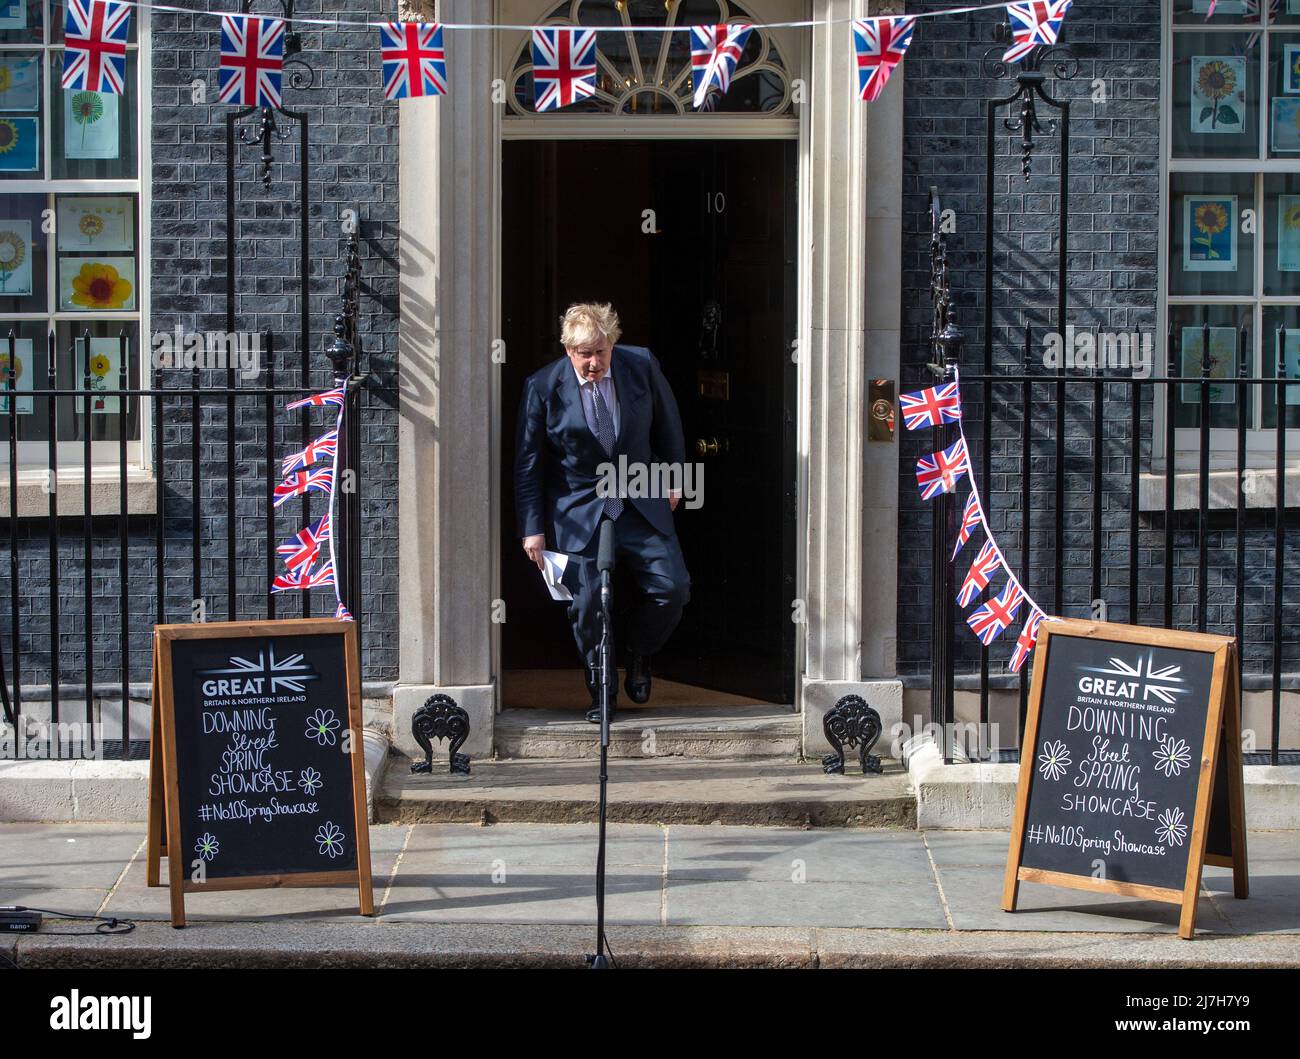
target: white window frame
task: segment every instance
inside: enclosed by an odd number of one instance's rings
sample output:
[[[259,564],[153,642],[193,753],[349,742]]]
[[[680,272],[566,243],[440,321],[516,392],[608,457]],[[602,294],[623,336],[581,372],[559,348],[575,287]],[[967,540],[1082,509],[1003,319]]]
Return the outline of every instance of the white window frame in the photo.
[[[42,52],[42,97],[45,101],[42,136],[44,178],[0,181],[0,195],[45,194],[51,204],[57,194],[131,194],[137,198],[137,309],[90,313],[59,311],[55,302],[43,312],[5,314],[3,322],[38,321],[50,324],[91,320],[132,322],[137,325],[139,388],[148,388],[152,382],[147,325],[150,318],[151,254],[151,180],[145,177],[151,172],[151,21],[147,7],[132,9],[136,40],[126,47],[136,54],[136,83],[128,86],[125,101],[137,108],[136,177],[131,179],[53,179],[52,136],[52,68],[62,50],[62,43],[54,41],[54,1],[42,0],[46,41],[0,42],[0,52]],[[153,401],[139,397],[140,438],[127,442],[127,466],[136,481],[152,472]],[[18,441],[19,484],[44,482],[49,463],[48,441]],[[72,483],[83,481],[84,441],[56,441],[60,480]],[[91,441],[92,478],[116,477],[121,455],[118,439]],[[9,458],[7,416],[0,415],[0,479],[7,481]],[[57,254],[52,241],[47,255],[47,289],[56,291]],[[43,354],[48,327],[39,339],[33,337],[33,358]],[[0,346],[7,346],[5,336],[0,334]],[[6,506],[0,516],[9,514]]]
[[[1254,30],[1236,23],[1174,22],[1174,0],[1165,0],[1162,4],[1159,113],[1160,117],[1160,195],[1156,347],[1157,359],[1154,373],[1161,375],[1168,360],[1169,307],[1183,305],[1249,305],[1254,362],[1251,377],[1263,376],[1263,317],[1265,306],[1300,306],[1300,296],[1263,295],[1266,236],[1258,216],[1254,246],[1254,293],[1247,295],[1173,295],[1169,294],[1171,178],[1179,174],[1214,173],[1254,173],[1254,201],[1262,206],[1264,177],[1269,174],[1300,174],[1300,158],[1269,158],[1268,114],[1260,99],[1255,102],[1260,127],[1259,158],[1176,159],[1172,155],[1172,101],[1174,38],[1177,33],[1239,32],[1244,36]],[[1246,431],[1247,467],[1268,471],[1275,467],[1276,430],[1254,425],[1261,421],[1261,402],[1256,401],[1252,420]],[[1210,429],[1210,465],[1213,470],[1236,469],[1237,428]],[[1199,428],[1175,428],[1175,471],[1192,471],[1199,467]],[[1162,387],[1156,389],[1154,406],[1153,471],[1165,471],[1166,396]],[[1261,97],[1267,92],[1269,69],[1269,23],[1264,23],[1259,49]],[[1300,467],[1300,429],[1287,429],[1288,471]],[[1277,29],[1300,40],[1300,23],[1278,23]],[[1260,7],[1267,11],[1267,0]]]

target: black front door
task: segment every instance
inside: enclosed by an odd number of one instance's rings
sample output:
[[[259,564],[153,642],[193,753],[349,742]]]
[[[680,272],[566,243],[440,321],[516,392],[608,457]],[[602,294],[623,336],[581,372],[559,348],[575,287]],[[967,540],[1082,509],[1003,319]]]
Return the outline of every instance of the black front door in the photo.
[[[578,664],[562,606],[550,600],[535,569],[523,558],[515,526],[511,472],[515,419],[522,382],[530,373],[564,352],[558,343],[558,318],[571,301],[612,301],[622,317],[623,341],[652,348],[679,400],[696,495],[679,507],[675,522],[692,579],[692,598],[677,632],[656,660],[656,673],[682,682],[772,702],[793,702],[794,657],[795,393],[795,144],[783,141],[561,142],[506,142],[503,185],[503,305],[506,357],[503,367],[503,589],[506,605],[502,658],[504,669],[570,667]]]

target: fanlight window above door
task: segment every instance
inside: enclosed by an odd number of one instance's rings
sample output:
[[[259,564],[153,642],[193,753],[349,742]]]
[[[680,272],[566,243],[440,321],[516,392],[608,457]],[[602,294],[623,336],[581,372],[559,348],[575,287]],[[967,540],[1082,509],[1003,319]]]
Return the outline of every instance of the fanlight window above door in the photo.
[[[726,95],[714,91],[701,110],[694,108],[692,94],[690,35],[686,32],[600,32],[596,43],[597,89],[594,96],[549,114],[599,113],[623,115],[670,115],[707,113],[789,116],[792,112],[789,72],[768,32],[756,28],[750,35]],[[595,28],[640,25],[687,26],[754,21],[743,9],[725,0],[567,0],[552,11],[545,24]],[[535,116],[531,40],[527,36],[518,51],[512,69],[509,103],[513,116]]]

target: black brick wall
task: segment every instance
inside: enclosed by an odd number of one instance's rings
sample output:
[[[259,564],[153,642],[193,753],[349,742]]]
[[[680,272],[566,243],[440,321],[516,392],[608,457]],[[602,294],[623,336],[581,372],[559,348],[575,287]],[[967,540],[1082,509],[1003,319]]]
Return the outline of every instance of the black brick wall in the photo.
[[[1153,345],[1155,375],[1163,374],[1165,343],[1155,335],[1159,212],[1160,5],[1154,0],[1075,5],[1060,39],[1079,62],[1072,80],[1047,79],[1048,94],[1070,101],[1068,282],[1067,322],[1080,330],[1146,334]],[[994,35],[998,14],[986,13],[921,22],[905,62],[903,389],[933,384],[922,366],[930,357],[931,318],[928,190],[937,186],[944,208],[955,210],[957,231],[947,237],[956,318],[967,339],[960,366],[969,374],[984,372],[985,100],[1011,96],[1015,79],[985,77],[981,57],[1005,50]],[[1064,506],[1055,511],[1056,387],[1036,384],[1030,404],[1032,448],[1028,592],[1050,613],[1056,611],[1055,542],[1057,519],[1065,527],[1060,613],[1076,617],[1090,614],[1096,566],[1111,621],[1129,621],[1130,470],[1135,448],[1143,470],[1151,469],[1151,387],[1144,388],[1136,447],[1131,432],[1131,387],[1111,384],[1102,390],[1102,444],[1094,444],[1094,385],[1075,381],[1065,388]],[[994,191],[993,371],[1018,372],[1026,362],[1024,328],[1031,326],[1029,371],[1042,374],[1043,332],[1056,329],[1060,141],[1050,129],[1036,134],[1030,179],[1021,174],[1020,133],[1004,130],[1000,120],[1019,118],[1019,108],[999,112]],[[992,531],[1020,576],[1024,522],[1021,508],[1023,399],[1020,386],[994,386],[991,402],[982,383],[964,384],[967,435]],[[900,542],[899,671],[905,675],[929,674],[932,581],[930,547],[933,504],[919,499],[914,473],[915,459],[935,448],[935,431],[903,432],[900,449]],[[1271,671],[1273,631],[1272,514],[1252,512],[1248,519],[1245,656],[1250,672]],[[1214,514],[1206,540],[1209,632],[1235,632],[1235,515]],[[1164,516],[1143,514],[1139,524],[1138,622],[1164,625]],[[1195,630],[1199,547],[1194,510],[1179,515],[1170,529],[1174,546],[1173,625]],[[1300,640],[1294,633],[1299,592],[1286,592],[1283,669],[1297,669]],[[980,648],[958,610],[956,640],[960,671],[977,669]],[[1093,556],[1094,455],[1102,458],[1102,555]],[[991,673],[1001,673],[1027,611],[1023,607],[1016,624],[991,650]],[[982,539],[975,539],[955,562],[953,579],[959,583]],[[983,425],[991,407],[991,465],[984,469]],[[1300,581],[1291,519],[1290,582]],[[1093,100],[1098,78],[1105,90],[1105,102]],[[1043,123],[1057,113],[1039,103]],[[1129,378],[1127,371],[1110,370],[1108,378]],[[939,5],[909,4],[912,13]]]

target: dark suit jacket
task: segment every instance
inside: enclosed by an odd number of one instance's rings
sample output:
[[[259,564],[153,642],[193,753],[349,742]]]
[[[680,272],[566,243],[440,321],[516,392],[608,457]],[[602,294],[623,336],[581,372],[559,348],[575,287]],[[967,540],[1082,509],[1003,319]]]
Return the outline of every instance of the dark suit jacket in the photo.
[[[596,493],[602,463],[618,466],[620,454],[630,463],[684,463],[685,454],[681,423],[676,402],[657,360],[646,347],[614,345],[610,367],[619,406],[619,432],[612,455],[607,456],[585,420],[576,372],[566,354],[531,376],[525,381],[518,418],[515,460],[515,490],[519,537],[544,533],[553,547],[571,555],[582,551],[590,541],[600,521],[604,498]],[[660,533],[674,534],[672,512],[665,497],[628,499]]]

